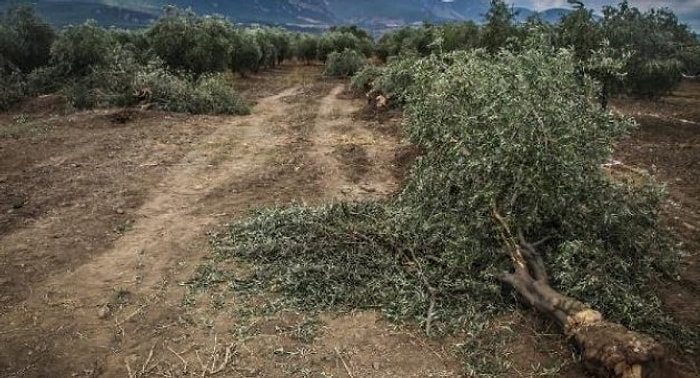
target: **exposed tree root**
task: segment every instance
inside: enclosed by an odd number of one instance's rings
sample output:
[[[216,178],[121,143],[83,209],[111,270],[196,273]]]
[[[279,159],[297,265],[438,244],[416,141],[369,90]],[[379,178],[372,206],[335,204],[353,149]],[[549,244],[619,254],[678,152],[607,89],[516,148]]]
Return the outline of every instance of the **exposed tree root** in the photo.
[[[602,377],[638,378],[647,377],[668,377],[671,372],[665,372],[658,376],[659,366],[664,363],[665,355],[663,347],[651,337],[631,331],[621,325],[604,320],[602,315],[585,304],[573,298],[563,295],[550,287],[545,267],[542,259],[535,249],[534,245],[527,242],[522,234],[518,234],[518,241],[513,237],[507,223],[494,207],[494,216],[502,227],[501,236],[509,248],[514,268],[512,273],[501,274],[501,280],[511,285],[530,305],[554,319],[562,328],[564,334],[580,350],[583,364],[593,374]]]

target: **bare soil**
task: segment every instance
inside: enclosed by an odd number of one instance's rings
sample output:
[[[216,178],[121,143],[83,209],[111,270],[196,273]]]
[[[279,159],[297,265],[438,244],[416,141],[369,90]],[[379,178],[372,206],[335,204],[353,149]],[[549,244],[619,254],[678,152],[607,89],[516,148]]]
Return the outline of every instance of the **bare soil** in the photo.
[[[393,159],[398,137],[375,131],[370,123],[351,119],[363,102],[336,96],[345,90],[345,82],[321,79],[318,67],[288,66],[255,77],[234,80],[245,95],[257,102],[250,117],[195,116],[133,110],[68,111],[60,98],[34,100],[0,117],[0,326],[0,377],[127,376],[239,376],[250,377],[344,375],[351,371],[357,376],[456,376],[459,364],[442,346],[408,330],[398,330],[372,313],[320,314],[312,319],[306,314],[284,313],[244,321],[235,314],[235,302],[212,306],[213,298],[199,297],[195,303],[183,304],[188,290],[182,285],[209,254],[207,232],[247,215],[252,208],[295,202],[311,204],[336,200],[357,200],[386,197],[398,189]],[[307,331],[316,337],[297,337]]]
[[[421,152],[401,141],[399,112],[369,116],[361,111],[367,101],[344,96],[345,82],[321,79],[319,66],[288,65],[250,78],[234,78],[236,86],[255,103],[251,116],[196,116],[127,109],[73,112],[57,97],[47,97],[24,103],[15,111],[0,115],[0,377],[134,377],[149,376],[324,377],[455,377],[465,375],[453,350],[467,335],[438,339],[427,338],[419,329],[389,324],[374,312],[306,314],[287,311],[244,318],[235,298],[204,294],[192,298],[183,284],[210,255],[207,233],[247,216],[251,209],[279,204],[381,199],[395,194],[412,159]],[[641,127],[618,148],[617,159],[650,171],[669,184],[671,200],[665,214],[687,250],[680,282],[658,283],[665,302],[679,320],[700,331],[700,181],[700,85],[686,84],[674,95],[654,104],[622,99],[615,108],[637,117]],[[532,312],[505,318],[499,326],[514,331],[505,351],[515,361],[514,376],[543,374],[562,361],[570,361],[553,376],[585,377],[556,329]],[[696,359],[681,356],[678,361],[689,371],[697,372]]]
[[[631,99],[620,99],[613,103],[614,109],[635,118],[639,127],[617,147],[616,158],[628,165],[649,172],[660,182],[665,183],[670,198],[663,210],[663,215],[677,239],[684,254],[681,260],[680,274],[677,281],[660,281],[656,288],[667,310],[678,321],[700,335],[700,83],[686,80],[673,94],[656,101],[646,101]],[[678,363],[694,376],[700,376],[700,356],[696,355],[678,356]]]

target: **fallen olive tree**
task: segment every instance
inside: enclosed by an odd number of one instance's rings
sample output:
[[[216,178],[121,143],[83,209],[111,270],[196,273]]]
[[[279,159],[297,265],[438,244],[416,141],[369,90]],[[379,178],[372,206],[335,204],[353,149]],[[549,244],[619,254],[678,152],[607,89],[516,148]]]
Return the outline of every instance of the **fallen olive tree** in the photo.
[[[574,342],[581,352],[582,360],[588,370],[602,377],[612,376],[626,378],[637,378],[648,377],[650,371],[657,371],[665,358],[663,346],[651,337],[629,330],[620,324],[604,320],[602,314],[574,298],[562,294],[551,288],[543,260],[535,249],[534,245],[526,241],[522,234],[518,234],[517,242],[513,237],[506,222],[494,208],[494,216],[503,227],[502,239],[509,249],[515,272],[502,274],[500,279],[514,288],[526,300],[529,305],[552,318],[562,329],[565,335]]]
[[[663,356],[663,350],[653,338],[636,333],[641,331],[661,340],[683,342],[688,349],[694,337],[672,321],[650,289],[652,280],[673,274],[677,252],[658,215],[665,191],[648,176],[629,180],[613,178],[600,168],[610,158],[614,144],[634,126],[633,121],[603,110],[597,100],[599,85],[590,78],[577,76],[577,63],[571,51],[550,49],[536,40],[518,52],[502,51],[494,56],[483,51],[459,52],[389,63],[374,82],[382,86],[381,91],[405,106],[405,135],[425,153],[416,160],[400,194],[387,202],[343,203],[315,207],[295,206],[262,210],[251,218],[232,225],[229,232],[213,237],[216,258],[199,272],[193,283],[224,275],[235,292],[252,294],[262,288],[282,294],[276,307],[287,305],[309,310],[366,308],[377,310],[393,321],[419,323],[431,337],[459,329],[473,335],[481,335],[491,322],[515,308],[511,286],[530,305],[554,319],[581,352],[583,361],[593,373],[633,378]],[[465,361],[466,374],[507,375],[508,364],[479,363],[498,354],[485,352],[475,361]],[[217,261],[233,258],[249,267],[247,274],[218,272]],[[472,356],[485,346],[482,341],[468,353]]]
[[[642,187],[615,180],[604,173],[600,166],[610,157],[613,144],[632,127],[631,121],[613,116],[596,104],[597,83],[586,77],[577,83],[571,77],[575,63],[566,51],[547,51],[540,48],[517,54],[503,52],[492,60],[475,53],[439,57],[425,61],[427,68],[417,70],[418,89],[409,102],[409,136],[428,151],[403,194],[406,200],[423,208],[420,213],[436,214],[447,209],[458,218],[478,214],[482,221],[471,232],[497,239],[513,265],[510,273],[495,274],[501,281],[513,287],[529,305],[553,319],[581,353],[582,360],[588,370],[600,376],[639,377],[654,369],[664,357],[664,349],[654,338],[628,329],[616,322],[604,320],[602,313],[576,298],[576,282],[561,279],[562,272],[555,272],[557,280],[550,281],[546,266],[558,267],[556,255],[568,243],[575,241],[583,248],[599,249],[626,260],[627,270],[623,272],[587,270],[594,262],[581,259],[578,275],[582,285],[599,274],[633,274],[654,275],[654,259],[672,252],[655,215],[661,198],[650,178]],[[546,261],[524,235],[536,239],[551,261]],[[636,265],[630,258],[645,259],[650,266]],[[613,310],[603,303],[602,311]],[[553,288],[563,285],[564,293]],[[624,217],[629,224],[618,223]],[[629,318],[640,316],[631,312]]]

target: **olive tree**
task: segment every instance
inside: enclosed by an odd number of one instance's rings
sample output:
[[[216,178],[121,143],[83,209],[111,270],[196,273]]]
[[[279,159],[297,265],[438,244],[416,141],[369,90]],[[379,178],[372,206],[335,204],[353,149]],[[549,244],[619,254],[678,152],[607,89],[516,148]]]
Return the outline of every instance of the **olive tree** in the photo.
[[[302,61],[307,64],[309,64],[316,59],[318,48],[319,38],[315,36],[307,34],[302,35],[298,36],[294,43],[294,54],[296,58]]]
[[[366,57],[357,51],[346,48],[343,52],[333,52],[328,55],[323,73],[325,76],[344,77],[352,76],[366,65],[367,61]]]
[[[452,51],[474,48],[478,46],[479,40],[479,28],[477,24],[472,21],[467,21],[460,23],[449,23],[442,26],[441,30],[444,41],[443,44],[443,51],[447,52]]]
[[[581,7],[563,16],[556,28],[558,37],[558,45],[566,47],[572,47],[577,59],[584,61],[588,59],[593,51],[600,47],[603,38],[601,26],[593,17],[593,11],[583,7]]]
[[[166,8],[165,15],[160,19],[148,30],[147,35],[151,46],[158,56],[162,58],[171,68],[187,70],[198,75],[210,72],[219,72],[224,70],[229,66],[230,60],[231,37],[233,32],[233,27],[228,21],[215,17],[207,17],[201,18],[190,12],[180,10],[176,8]]]
[[[292,42],[292,38],[291,33],[279,28],[276,28],[269,31],[273,43],[276,49],[277,53],[277,64],[282,64],[286,60],[292,58],[293,54]]]
[[[249,29],[249,33],[252,33],[261,51],[261,56],[259,62],[259,67],[272,68],[276,66],[278,60],[279,52],[272,36],[267,29],[261,28],[256,28],[252,29]]]
[[[439,235],[462,235],[467,241],[448,243],[438,255],[451,256],[463,251],[462,257],[492,255],[491,268],[481,267],[512,287],[532,306],[551,317],[583,352],[583,361],[596,372],[620,376],[649,367],[663,357],[663,349],[655,340],[605,320],[595,306],[615,320],[637,329],[648,329],[646,324],[638,323],[643,314],[662,311],[644,287],[658,275],[672,248],[657,214],[663,196],[661,189],[647,177],[636,183],[615,180],[600,167],[610,157],[614,143],[634,126],[632,121],[604,111],[595,102],[598,85],[589,77],[577,78],[578,62],[573,52],[552,50],[534,39],[522,54],[503,51],[491,59],[479,51],[431,57],[413,65],[415,85],[408,95],[407,134],[424,151],[398,201],[412,210],[405,224],[425,227],[428,240]],[[477,266],[485,261],[476,259],[467,266]],[[605,266],[605,275],[597,274]]]
[[[514,24],[515,14],[511,8],[502,0],[491,0],[491,6],[485,16],[486,22],[483,26],[481,32],[481,41],[480,46],[493,53],[506,46],[507,42],[512,38],[519,36],[518,27]]]
[[[674,248],[658,215],[664,192],[646,175],[627,180],[601,168],[611,156],[613,145],[634,127],[634,121],[603,110],[595,101],[599,86],[590,75],[579,75],[580,62],[571,49],[558,50],[534,37],[514,51],[501,50],[493,54],[484,50],[465,51],[396,60],[377,72],[362,71],[361,76],[373,76],[372,82],[390,89],[404,103],[406,136],[421,152],[398,197],[382,202],[273,209],[231,226],[230,234],[216,240],[218,258],[235,257],[252,264],[254,281],[280,291],[290,303],[305,308],[351,307],[379,309],[392,319],[419,321],[428,334],[454,321],[462,329],[485,318],[498,319],[514,298],[504,290],[511,286],[530,305],[553,319],[582,353],[581,360],[596,374],[632,377],[663,359],[661,344],[637,331],[663,335],[674,328],[648,286],[661,275],[673,273]],[[236,276],[237,288],[249,284]]]
[[[237,72],[242,76],[256,72],[260,69],[260,63],[263,57],[263,53],[254,34],[251,33],[245,30],[240,30],[236,32],[231,41],[231,54],[230,67],[233,71]]]
[[[677,86],[680,81],[683,68],[683,56],[686,46],[697,46],[697,41],[685,25],[680,24],[676,16],[669,9],[653,10],[643,12],[632,6],[625,0],[617,6],[604,7],[603,14],[602,27],[605,38],[609,40],[611,48],[619,50],[628,49],[631,54],[626,69],[627,75],[624,82],[617,84],[617,90],[639,96],[656,97],[667,93]]]
[[[361,46],[362,46],[360,39],[350,32],[331,32],[323,35],[318,41],[317,59],[323,62],[325,62],[329,55],[334,52],[342,52],[346,49],[358,51],[362,50]]]
[[[0,71],[11,66],[26,74],[32,70],[48,63],[51,46],[56,37],[56,33],[47,22],[37,15],[33,7],[26,5],[20,5],[8,9],[0,15]]]
[[[52,46],[50,60],[50,65],[56,69],[61,75],[69,77],[82,77],[88,75],[94,67],[105,64],[108,60],[111,52],[116,45],[116,41],[111,33],[105,29],[98,26],[96,22],[89,21],[81,25],[75,26],[70,26],[63,30]]]

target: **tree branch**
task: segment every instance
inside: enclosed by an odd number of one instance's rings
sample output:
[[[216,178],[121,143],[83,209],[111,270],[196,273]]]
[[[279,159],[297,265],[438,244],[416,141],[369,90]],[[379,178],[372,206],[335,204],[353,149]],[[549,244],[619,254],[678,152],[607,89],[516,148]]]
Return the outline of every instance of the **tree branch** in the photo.
[[[581,350],[582,362],[589,371],[601,377],[642,378],[664,363],[664,351],[662,346],[651,337],[628,330],[624,326],[604,320],[600,312],[594,310],[585,304],[571,297],[561,294],[549,286],[547,274],[543,259],[536,250],[534,245],[528,242],[520,231],[517,235],[519,241],[516,243],[508,223],[499,213],[494,204],[493,215],[500,227],[500,234],[509,251],[514,267],[514,271],[501,273],[498,277],[501,281],[510,285],[522,296],[529,305],[552,318],[560,325],[564,334]],[[670,375],[659,375],[665,377]]]

